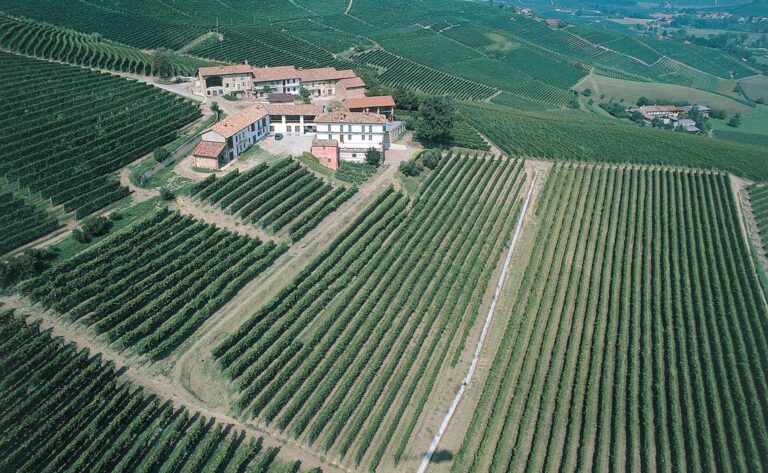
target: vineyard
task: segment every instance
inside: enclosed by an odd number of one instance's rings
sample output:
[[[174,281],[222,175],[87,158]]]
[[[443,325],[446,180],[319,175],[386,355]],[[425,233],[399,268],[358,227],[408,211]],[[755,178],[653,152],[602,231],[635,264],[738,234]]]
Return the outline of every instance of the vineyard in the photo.
[[[748,190],[753,213],[757,224],[757,229],[760,235],[764,248],[768,248],[768,186],[762,185],[761,186],[753,185]]]
[[[322,220],[333,212],[356,192],[356,188],[333,187],[316,176],[290,157],[271,165],[263,163],[243,173],[231,172],[220,178],[212,175],[194,186],[192,192],[197,199],[209,205],[215,205],[229,214],[236,215],[241,219],[275,233],[286,227],[292,241],[297,241],[318,225]]]
[[[576,112],[568,113],[539,113],[518,111],[492,105],[464,103],[460,105],[460,110],[469,123],[505,152],[511,155],[535,156],[547,159],[649,164],[662,164],[723,170],[748,178],[759,180],[768,178],[768,168],[765,164],[765,148],[757,146],[736,143],[629,125]]]
[[[548,178],[535,212],[539,225],[527,267],[507,309],[503,335],[462,443],[450,471],[763,471],[768,461],[768,400],[766,396],[768,316],[740,225],[728,175],[703,172],[605,166],[558,165]]]
[[[0,186],[0,254],[6,253],[44,236],[58,229],[60,225],[56,217],[10,192],[4,190]]]
[[[129,163],[176,138],[177,130],[200,116],[197,106],[152,86],[74,67],[30,59],[0,52],[0,85],[4,92],[0,99],[5,115],[0,121],[0,174],[41,194],[54,205],[60,205],[80,218],[104,207],[128,195],[128,190],[111,177],[113,173]],[[30,84],[35,84],[31,94]]]
[[[119,349],[129,349],[152,360],[164,358],[191,336],[203,323],[250,281],[272,264],[288,248],[231,233],[174,212],[165,210],[53,267],[23,285],[22,291],[32,299],[64,316],[68,320],[84,324]]]
[[[29,325],[11,312],[0,312],[0,467],[2,471],[42,473],[64,471],[114,472],[169,472],[173,471],[238,473],[251,472],[274,473],[298,470],[298,465],[288,465],[276,459],[278,447],[263,447],[262,438],[247,438],[244,432],[204,417],[144,392],[125,379],[112,363],[51,335],[34,324]]]
[[[95,68],[126,72],[144,75],[157,75],[152,56],[146,52],[96,37],[26,20],[22,20],[0,15],[0,47],[17,53]],[[194,75],[197,68],[213,64],[208,61],[177,55],[170,55],[170,60],[173,66],[173,75]]]
[[[422,193],[409,210],[408,198],[390,188],[365,209],[339,236],[290,283],[213,351],[224,376],[240,394],[233,407],[247,417],[258,417],[276,428],[317,447],[375,470],[383,461],[390,472],[401,459],[441,371],[465,345],[489,281],[514,224],[514,210],[524,178],[522,162],[503,158],[457,156],[445,157],[424,184]]]

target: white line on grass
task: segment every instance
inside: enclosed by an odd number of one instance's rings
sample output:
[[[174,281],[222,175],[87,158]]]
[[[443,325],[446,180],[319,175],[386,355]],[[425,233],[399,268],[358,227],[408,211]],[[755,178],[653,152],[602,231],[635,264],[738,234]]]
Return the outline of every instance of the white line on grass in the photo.
[[[466,389],[473,377],[484,342],[488,332],[510,263],[511,257],[520,235],[523,221],[540,171],[536,171],[518,220],[505,260],[502,272],[497,283],[491,304],[484,325],[477,343],[473,358],[467,373],[427,451],[424,454],[417,473],[424,473],[427,469],[432,457],[435,452]]]

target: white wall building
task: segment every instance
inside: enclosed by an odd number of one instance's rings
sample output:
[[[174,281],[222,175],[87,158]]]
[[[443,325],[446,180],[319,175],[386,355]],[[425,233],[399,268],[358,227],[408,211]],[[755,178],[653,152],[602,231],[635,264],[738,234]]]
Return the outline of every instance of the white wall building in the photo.
[[[197,167],[212,169],[219,169],[226,165],[249,148],[269,134],[269,114],[260,104],[247,108],[236,114],[232,115],[217,123],[202,133],[200,142],[192,153]]]
[[[240,96],[249,96],[253,88],[253,80],[252,68],[247,64],[242,65],[238,65],[207,67],[198,68],[198,85],[207,96],[222,96],[231,93]]]
[[[339,159],[354,162],[364,162],[367,149],[373,148],[379,151],[384,155],[385,150],[389,148],[389,142],[386,130],[386,119],[383,115],[361,112],[352,112],[345,110],[339,110],[332,112],[316,116],[315,123],[318,140],[337,140],[339,150]]]
[[[308,104],[264,104],[262,106],[269,116],[270,120],[270,133],[280,133],[288,135],[301,135],[315,132],[315,118],[324,112],[324,108],[322,105]]]

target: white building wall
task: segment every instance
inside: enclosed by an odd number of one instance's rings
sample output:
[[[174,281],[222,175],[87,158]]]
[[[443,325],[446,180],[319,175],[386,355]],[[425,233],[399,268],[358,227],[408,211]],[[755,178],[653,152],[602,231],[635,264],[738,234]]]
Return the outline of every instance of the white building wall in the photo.
[[[367,149],[373,148],[381,152],[385,151],[388,141],[386,135],[384,124],[317,124],[317,139],[332,139],[338,141],[340,157],[343,160],[357,162],[363,162],[365,158],[364,154]]]
[[[237,133],[231,137],[231,142],[226,151],[227,156],[235,157],[240,155],[256,143],[262,140],[269,134],[270,126],[270,121],[268,116],[260,119]]]

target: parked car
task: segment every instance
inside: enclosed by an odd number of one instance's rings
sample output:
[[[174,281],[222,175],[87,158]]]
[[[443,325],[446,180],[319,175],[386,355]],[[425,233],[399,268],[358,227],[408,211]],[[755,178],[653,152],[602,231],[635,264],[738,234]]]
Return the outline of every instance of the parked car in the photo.
[[[283,138],[283,134],[281,133],[276,133],[274,137],[276,141],[277,140],[282,140]]]

